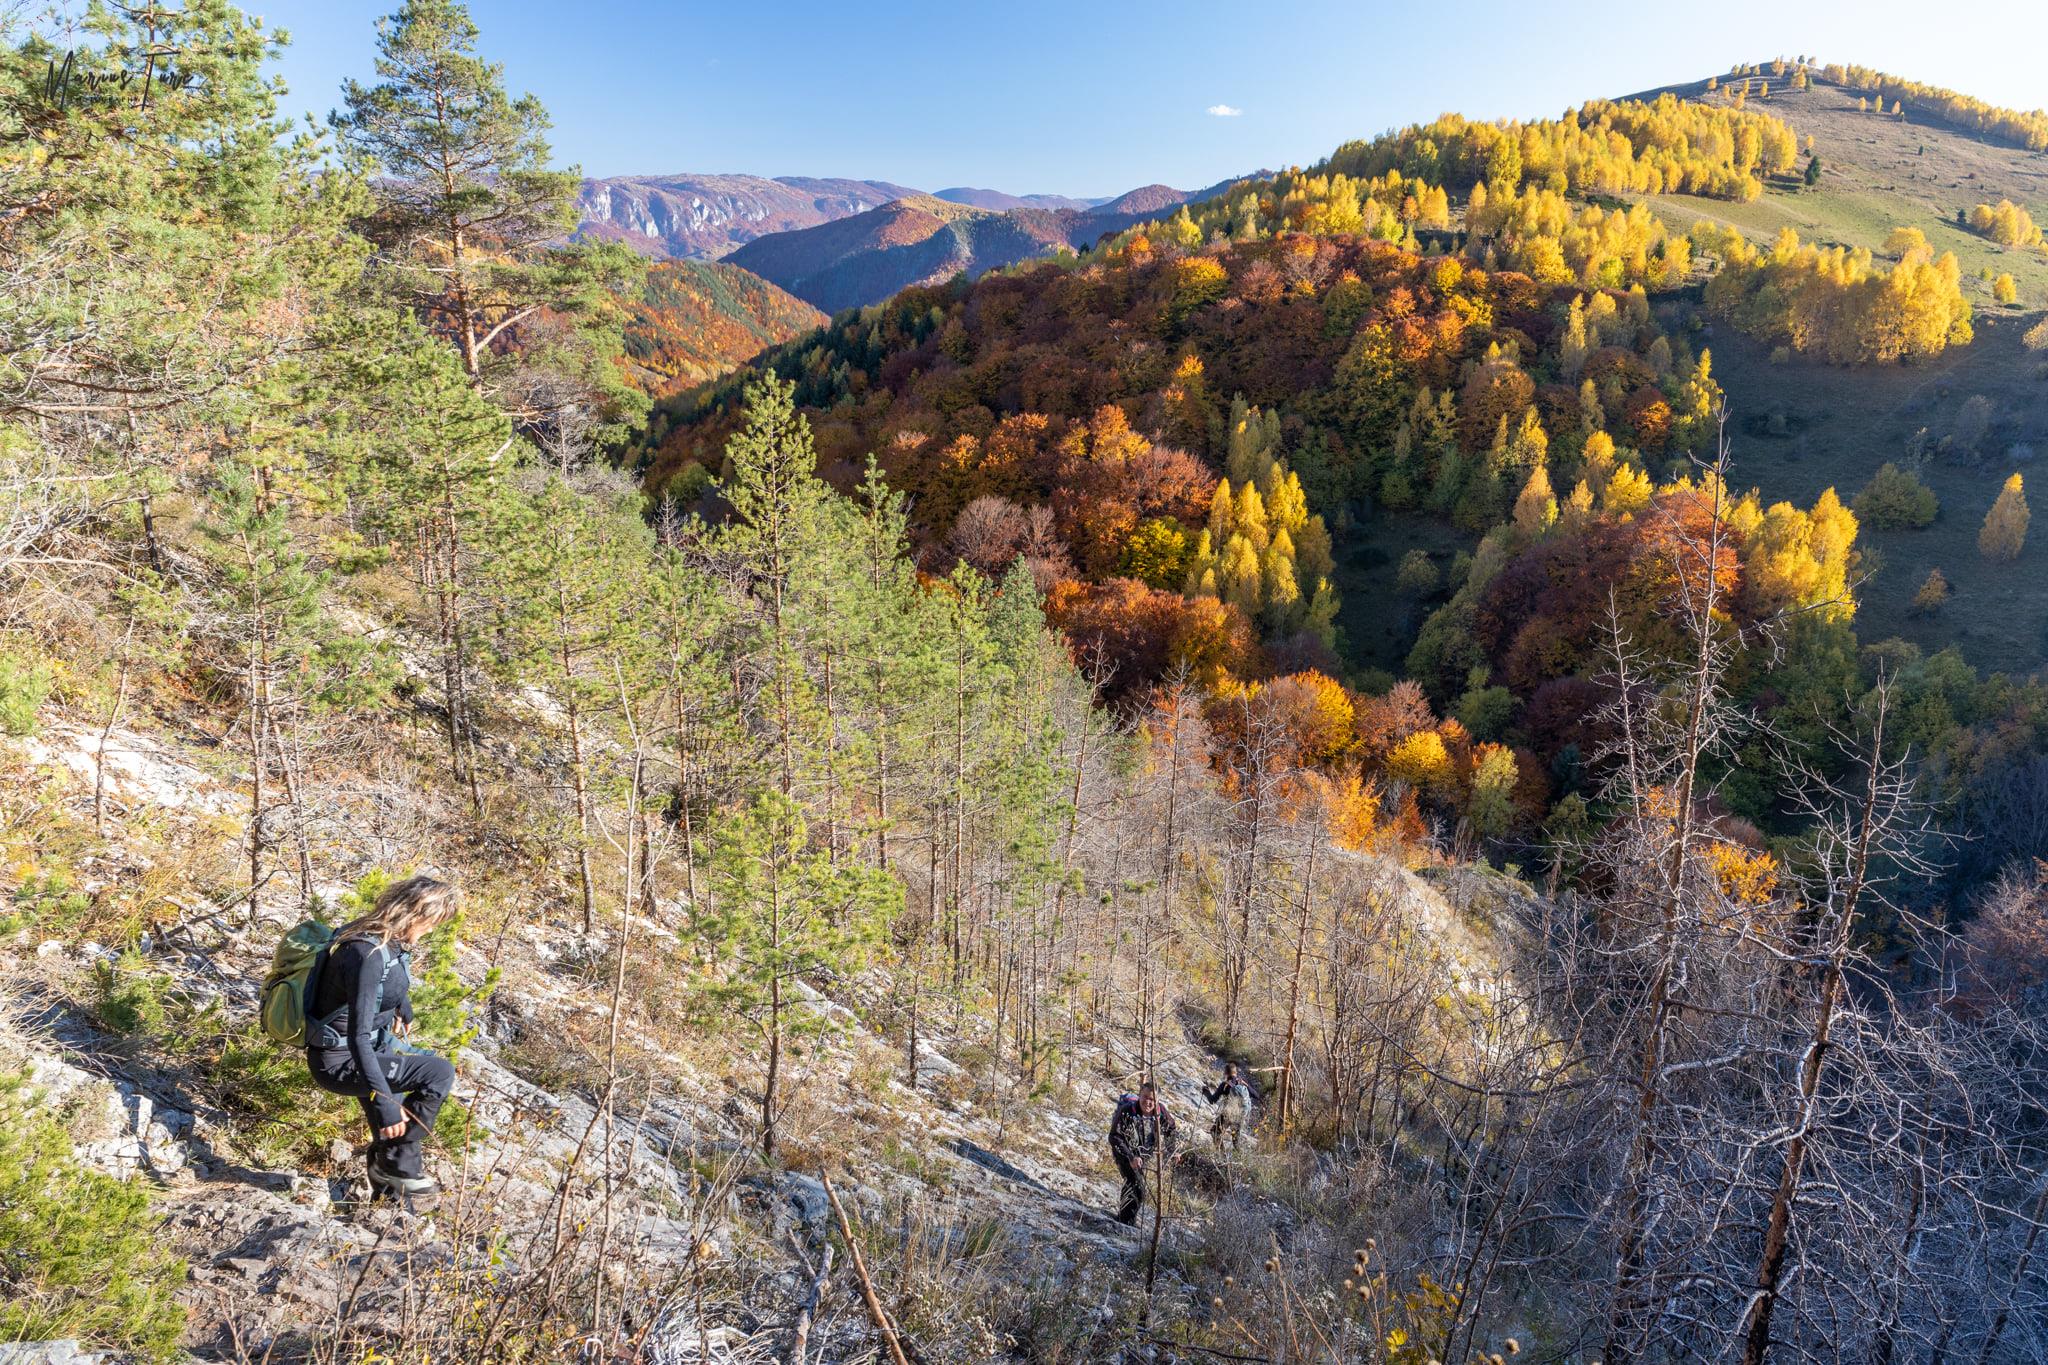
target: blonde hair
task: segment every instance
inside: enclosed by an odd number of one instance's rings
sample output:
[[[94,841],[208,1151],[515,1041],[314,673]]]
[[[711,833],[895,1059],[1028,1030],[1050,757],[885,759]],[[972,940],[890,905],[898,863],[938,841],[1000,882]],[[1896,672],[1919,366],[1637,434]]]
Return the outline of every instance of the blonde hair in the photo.
[[[428,932],[452,918],[459,908],[459,893],[452,884],[430,876],[416,875],[391,884],[378,897],[370,912],[348,923],[336,934],[336,943],[351,939],[374,939],[386,947],[395,939],[409,940],[423,927]]]

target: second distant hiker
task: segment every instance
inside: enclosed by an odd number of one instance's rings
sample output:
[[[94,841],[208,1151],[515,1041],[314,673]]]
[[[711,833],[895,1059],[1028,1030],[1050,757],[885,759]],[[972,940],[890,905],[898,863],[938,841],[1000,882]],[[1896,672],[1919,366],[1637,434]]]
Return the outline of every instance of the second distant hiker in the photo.
[[[1235,1063],[1227,1063],[1223,1077],[1215,1086],[1206,1088],[1203,1093],[1206,1100],[1217,1108],[1211,1128],[1212,1142],[1219,1156],[1223,1155],[1227,1144],[1231,1155],[1235,1155],[1240,1149],[1252,1106],[1252,1094],[1248,1084]]]
[[[455,1073],[450,1061],[404,1042],[412,1024],[409,965],[410,950],[455,914],[459,902],[455,887],[431,877],[415,876],[388,886],[369,913],[344,926],[336,934],[309,989],[305,1038],[311,1078],[324,1090],[358,1099],[373,1134],[368,1169],[373,1193],[410,1198],[434,1194],[439,1186],[422,1172],[421,1145],[453,1083]]]
[[[1172,1156],[1176,1137],[1176,1123],[1151,1082],[1145,1082],[1137,1093],[1120,1096],[1109,1132],[1109,1146],[1122,1182],[1122,1195],[1116,1216],[1119,1222],[1134,1226],[1147,1193],[1145,1166],[1156,1158],[1162,1161]]]

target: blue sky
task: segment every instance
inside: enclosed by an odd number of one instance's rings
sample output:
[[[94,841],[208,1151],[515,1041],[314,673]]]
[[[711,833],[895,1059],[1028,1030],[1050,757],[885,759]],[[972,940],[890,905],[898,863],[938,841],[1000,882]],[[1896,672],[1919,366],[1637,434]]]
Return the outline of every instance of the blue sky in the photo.
[[[504,63],[509,86],[537,94],[554,116],[557,159],[594,175],[691,171],[873,178],[929,190],[961,185],[1099,197],[1155,181],[1192,189],[1258,167],[1312,163],[1340,142],[1452,110],[1480,117],[1552,115],[1584,99],[1700,77],[1736,62],[1804,52],[1871,66],[2027,109],[2048,105],[2048,4],[1973,0],[1939,8],[1877,0],[1856,4],[1742,0],[1558,5],[1471,0],[1453,4],[1221,3],[1015,5],[835,0],[662,4],[647,0],[472,0],[485,55]],[[325,114],[344,75],[370,76],[376,18],[398,0],[245,0],[247,7],[294,37],[280,65],[296,108]]]

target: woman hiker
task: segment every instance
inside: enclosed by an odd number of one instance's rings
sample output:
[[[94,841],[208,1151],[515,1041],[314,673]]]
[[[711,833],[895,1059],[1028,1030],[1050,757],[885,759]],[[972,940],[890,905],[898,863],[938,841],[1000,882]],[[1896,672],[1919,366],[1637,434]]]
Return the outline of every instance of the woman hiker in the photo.
[[[306,1040],[311,1077],[322,1089],[359,1100],[373,1135],[367,1169],[373,1194],[411,1199],[436,1194],[439,1185],[422,1172],[421,1145],[452,1085],[455,1073],[449,1060],[402,1042],[412,1025],[408,963],[411,949],[456,913],[459,901],[454,886],[431,877],[415,876],[388,886],[369,913],[345,925],[335,936],[309,1002]]]

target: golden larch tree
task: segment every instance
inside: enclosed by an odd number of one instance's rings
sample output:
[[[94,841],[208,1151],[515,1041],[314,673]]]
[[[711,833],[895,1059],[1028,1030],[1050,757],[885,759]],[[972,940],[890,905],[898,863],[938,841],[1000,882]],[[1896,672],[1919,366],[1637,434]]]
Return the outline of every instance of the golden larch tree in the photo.
[[[1989,559],[2007,561],[2016,559],[2024,547],[2030,516],[2023,489],[2022,475],[2016,471],[2009,477],[1984,522],[1978,538],[1979,552]]]

